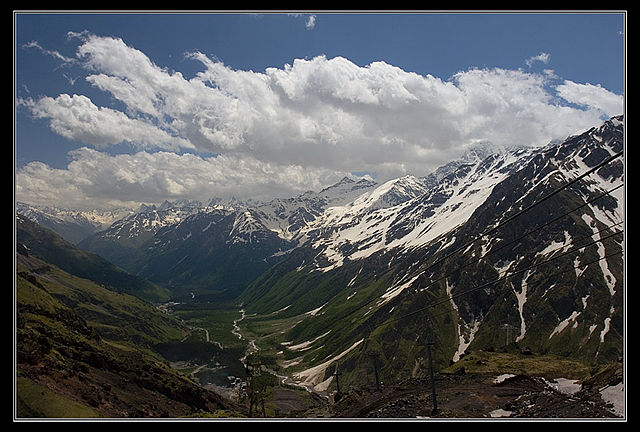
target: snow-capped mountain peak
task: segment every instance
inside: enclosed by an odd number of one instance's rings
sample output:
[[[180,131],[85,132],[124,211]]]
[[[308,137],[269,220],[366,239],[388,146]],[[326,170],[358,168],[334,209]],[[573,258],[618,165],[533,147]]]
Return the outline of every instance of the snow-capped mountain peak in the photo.
[[[462,164],[441,180],[437,187],[428,187],[424,181],[413,176],[407,176],[387,182],[373,190],[363,194],[349,205],[328,208],[314,223],[308,231],[313,247],[321,252],[329,264],[325,266],[318,264],[319,269],[327,271],[343,264],[345,259],[360,259],[382,250],[423,247],[466,222],[491,193],[494,186],[506,178],[517,162],[523,160],[508,153],[490,156],[484,160],[477,159],[474,164]]]
[[[131,213],[130,209],[124,209],[102,210],[98,209],[86,210],[78,210],[66,209],[48,206],[38,206],[17,202],[16,205],[16,212],[58,233],[72,243],[77,243],[87,236],[94,233],[105,229],[113,223]]]
[[[360,212],[366,209],[370,211],[397,205],[409,200],[424,195],[428,190],[427,186],[420,181],[416,176],[408,175],[399,178],[390,180],[371,191],[363,194],[355,200],[351,206],[352,210]]]

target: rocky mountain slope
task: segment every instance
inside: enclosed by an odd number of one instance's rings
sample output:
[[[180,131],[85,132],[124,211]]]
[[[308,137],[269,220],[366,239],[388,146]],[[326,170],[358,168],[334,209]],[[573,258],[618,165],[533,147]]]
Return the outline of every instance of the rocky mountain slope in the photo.
[[[19,213],[16,217],[16,238],[30,254],[38,257],[74,275],[91,280],[96,283],[116,291],[127,292],[141,298],[154,302],[166,301],[169,297],[169,291],[138,276],[130,274],[98,255],[82,250],[65,240],[56,233],[30,220]]]
[[[70,274],[31,254],[23,244],[19,243],[16,258],[16,282],[15,409],[15,418],[47,417],[52,418],[133,417],[176,417],[218,412],[241,414],[240,408],[172,370],[168,365],[152,348],[156,344],[172,340],[180,340],[189,329],[179,321],[160,311],[150,304],[128,294],[114,292],[90,281]]]

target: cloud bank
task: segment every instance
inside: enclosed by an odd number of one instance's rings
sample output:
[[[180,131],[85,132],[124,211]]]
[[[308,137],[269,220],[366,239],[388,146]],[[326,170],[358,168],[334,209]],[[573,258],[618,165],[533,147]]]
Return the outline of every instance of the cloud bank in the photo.
[[[200,64],[202,69],[191,78],[154,64],[148,56],[118,38],[76,34],[80,41],[75,58],[86,73],[86,81],[120,103],[121,110],[98,106],[86,96],[63,94],[19,101],[33,116],[47,122],[54,133],[84,143],[84,147],[70,154],[72,160],[66,170],[55,170],[40,163],[31,163],[16,173],[17,199],[28,197],[30,202],[54,200],[56,183],[65,184],[57,193],[74,202],[130,203],[179,198],[203,199],[225,195],[263,198],[268,194],[286,196],[323,187],[351,172],[373,172],[381,180],[409,173],[422,175],[457,156],[474,143],[489,141],[500,146],[522,145],[538,146],[597,124],[601,119],[622,113],[623,98],[599,86],[568,81],[556,85],[554,75],[502,69],[472,69],[458,72],[449,80],[408,72],[381,61],[360,67],[344,57],[299,59],[280,68],[270,68],[262,72],[234,70],[200,52],[188,52],[185,57]],[[130,143],[138,152],[126,155],[110,154],[113,143]],[[534,59],[548,63],[547,56]],[[218,155],[210,157],[197,156],[204,153]]]

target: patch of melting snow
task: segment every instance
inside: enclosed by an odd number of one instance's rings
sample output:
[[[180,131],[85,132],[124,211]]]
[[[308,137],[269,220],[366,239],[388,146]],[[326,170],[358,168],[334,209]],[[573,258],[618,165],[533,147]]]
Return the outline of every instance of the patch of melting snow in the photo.
[[[319,381],[323,380],[326,368],[334,362],[346,355],[352,350],[362,343],[364,339],[361,339],[353,344],[353,345],[340,354],[321,364],[303,371],[299,372],[293,374],[292,378],[297,381],[299,385],[312,388],[319,384],[323,384]]]
[[[625,413],[625,405],[624,386],[623,382],[621,382],[614,386],[610,386],[605,388],[600,391],[601,396],[604,401],[613,405],[613,408],[610,410],[615,414],[624,417]]]
[[[515,377],[515,375],[513,374],[503,374],[498,376],[494,379],[494,383],[497,384],[502,382],[509,378]]]
[[[286,347],[290,350],[294,351],[307,349],[313,343],[329,334],[332,331],[330,330],[325,333],[317,337],[312,340],[301,343],[296,345],[288,346]],[[287,345],[291,345],[291,342],[288,342]],[[285,345],[285,343],[282,344]]]
[[[552,381],[545,381],[549,386],[562,393],[571,395],[576,393],[581,390],[582,386],[577,380],[572,380],[564,378],[557,378]]]
[[[509,411],[502,409],[497,409],[493,411],[492,411],[489,413],[492,418],[509,417],[511,416],[512,412],[513,411]]]

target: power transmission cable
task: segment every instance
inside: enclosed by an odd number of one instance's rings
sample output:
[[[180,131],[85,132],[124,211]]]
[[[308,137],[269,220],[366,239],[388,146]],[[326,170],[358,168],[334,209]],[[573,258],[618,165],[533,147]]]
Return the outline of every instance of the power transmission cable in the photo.
[[[586,235],[580,238],[590,238],[601,233],[612,229],[617,226],[623,222],[618,222],[618,223],[608,226],[590,235]],[[586,245],[580,246],[573,247],[575,248],[567,253],[571,253],[599,242],[601,240],[597,240]],[[547,255],[554,255],[557,251],[565,249],[568,245],[564,245],[548,252]],[[472,292],[480,288],[475,287],[470,290],[459,294],[463,295],[469,292]],[[603,259],[601,259],[594,261],[590,263],[583,264],[584,268],[591,264],[599,261]],[[456,272],[461,269],[455,269],[454,271],[445,277],[445,278]],[[450,301],[456,297],[454,296],[450,296],[446,299]],[[608,237],[616,235],[623,231],[618,231]],[[420,289],[422,290],[426,289],[433,284],[431,284],[426,287]],[[505,276],[505,278],[510,278],[511,274]],[[538,264],[541,265],[547,263],[546,261]],[[554,257],[547,261],[552,261],[555,257]],[[495,281],[491,281],[493,282],[488,283],[495,283]],[[614,253],[609,256],[615,255]],[[578,266],[573,269],[579,268]],[[556,275],[557,273],[551,274]],[[525,272],[527,269],[524,269]]]
[[[539,266],[543,265],[584,248],[605,240],[609,238],[622,233],[622,230],[603,238],[601,238],[590,243],[573,249],[544,261],[532,265],[526,268],[504,276],[496,280],[487,283],[475,288],[459,293],[444,300],[434,303],[405,315],[389,320],[384,321],[384,324],[388,324],[418,313],[423,312],[429,308],[447,302],[449,302],[455,298],[486,288],[486,287],[510,278]],[[609,194],[623,186],[619,185],[612,189],[559,216],[522,236],[523,238],[538,230],[543,228],[577,210]],[[380,297],[375,297],[358,307],[341,318],[344,319],[368,305],[380,300]],[[591,237],[601,232],[609,229],[621,223],[617,223],[598,232],[591,235]],[[559,192],[560,188],[544,198],[545,200]],[[526,208],[530,210],[533,206],[543,202],[543,199]],[[436,339],[440,339],[437,334],[433,333]],[[608,159],[609,162],[615,159],[614,157]],[[370,336],[373,332],[369,327]],[[369,339],[369,337],[365,337],[365,341]],[[512,245],[515,241],[508,243]],[[603,165],[599,163],[599,168]],[[563,245],[562,249],[567,247]],[[457,248],[458,251],[463,248]],[[519,212],[521,215],[524,211]],[[478,238],[485,237],[483,235]],[[513,220],[513,217],[508,220]],[[432,320],[428,317],[430,322]],[[365,345],[363,343],[363,350]]]
[[[432,303],[422,308],[384,322],[384,325],[397,321],[424,311],[431,307],[439,305],[450,301],[456,298],[481,289],[485,289],[486,287],[510,278],[518,274],[525,273],[532,269],[549,263],[557,259],[608,239],[624,232],[621,230],[610,235],[580,246],[575,246],[574,248],[559,255],[555,255],[548,259],[525,268],[503,276],[499,278],[455,295],[449,296],[445,299]],[[581,264],[581,266],[585,267],[602,260],[622,253],[622,250],[590,262]],[[606,231],[610,230],[614,227],[621,224],[621,221],[596,232],[588,236],[581,237],[586,238],[592,237]],[[450,310],[442,314],[430,315],[426,315],[427,319],[433,325],[431,318],[450,313]],[[557,251],[565,249],[568,245],[564,245],[549,252],[548,255],[553,255]],[[567,271],[561,271],[551,274],[551,276],[567,273]],[[580,266],[574,266],[571,270],[578,269]],[[369,327],[370,333],[372,333],[370,326]]]
[[[516,273],[505,276],[497,280],[492,281],[472,289],[447,298],[439,302],[430,304],[418,310],[410,312],[401,316],[389,319],[384,322],[385,325],[398,321],[422,312],[434,306],[449,302],[453,299],[479,289],[483,289],[490,285],[499,282],[521,272],[516,272]],[[549,275],[552,276],[557,276],[565,274],[580,268],[581,267],[586,267],[601,261],[623,253],[622,251],[618,251],[580,265],[571,267],[569,270],[559,270]],[[429,314],[430,319],[437,318],[451,313],[451,309],[446,311],[434,314]],[[541,263],[539,264],[541,265],[547,262]]]
[[[578,210],[592,203],[601,198],[610,194],[625,185],[621,184],[605,192],[567,212],[549,221],[541,226],[530,231],[520,237],[501,246],[498,250],[502,250],[505,247],[514,243],[539,230],[544,228]],[[453,252],[433,263],[422,271],[425,272],[440,262],[445,260],[469,245],[481,238],[487,235],[486,231],[485,234],[481,235],[473,240],[458,248]],[[577,181],[578,177],[566,185],[549,194],[543,199],[529,206],[524,210],[517,213],[520,215],[547,199],[556,194],[562,189]],[[375,297],[364,303],[345,315],[340,319],[344,319],[364,308],[379,300],[379,297]],[[604,164],[612,161],[617,157],[622,154],[622,152],[609,158],[588,172],[581,175],[582,178],[596,170],[596,168],[601,168]],[[449,273],[426,286],[428,287],[450,275]],[[471,264],[468,261],[459,268],[452,271],[452,273],[461,270],[462,268]],[[496,226],[488,231],[494,232],[500,226]],[[493,250],[484,255],[486,256],[494,252]],[[515,217],[511,217],[509,221],[515,219]],[[507,223],[500,223],[501,226]]]
[[[436,283],[445,279],[453,273],[461,270],[465,267],[484,259],[488,256],[498,252],[511,245],[520,241],[536,232],[545,228],[576,211],[586,206],[591,204],[597,200],[609,195],[616,190],[623,186],[623,183],[605,192],[567,212],[547,222],[536,228],[529,231],[517,238],[501,245],[497,248],[493,248],[481,257],[477,259],[470,259],[464,262],[461,266],[449,273],[433,281],[423,289],[425,289]],[[624,222],[620,222],[614,225],[618,225]]]
[[[550,276],[562,275],[583,267],[588,267],[588,266],[617,255],[623,253],[623,251],[618,251],[598,258],[589,262],[574,266],[568,270],[560,270],[553,273]],[[384,325],[386,325],[413,315],[420,312],[424,312],[424,308],[419,310],[385,321]],[[425,315],[428,321],[433,325],[432,319],[450,314],[453,310],[449,310],[435,314],[429,314]],[[482,289],[489,285],[510,277],[522,272],[518,271],[497,280],[476,288],[477,289]],[[590,245],[601,241],[618,234],[622,233],[622,230],[611,235],[588,245],[573,249],[574,252]],[[449,302],[452,299],[468,293],[473,290],[470,290],[455,296],[451,296],[444,301],[439,303]],[[556,257],[553,258],[540,263],[534,266],[542,265],[554,260]],[[391,328],[391,332],[399,333],[399,330]],[[370,334],[364,340],[365,344],[370,337]],[[437,333],[431,332],[438,340]],[[432,371],[430,371],[431,381],[433,378]],[[436,305],[434,303],[426,308]],[[432,385],[434,385],[433,381],[432,380]],[[522,270],[526,272],[526,269]],[[432,387],[432,393],[434,390]],[[577,404],[580,401],[576,401]]]
[[[485,231],[481,234],[463,244],[443,257],[437,260],[426,268],[425,271],[444,261],[454,255],[461,250],[466,248],[482,238],[496,231],[523,214],[529,211],[536,206],[558,194],[558,193],[574,184],[621,156],[624,152],[622,151],[601,162],[592,168],[555,190],[521,210],[499,223],[495,226]]]
[[[603,260],[611,258],[611,257],[619,255],[623,253],[622,251],[618,251],[599,258],[591,261],[581,265],[587,267],[585,266],[591,265]],[[549,276],[560,276],[569,272],[567,271],[560,270],[550,274]],[[437,314],[433,314],[432,317],[436,317],[443,316],[452,312],[447,310],[446,312]],[[582,266],[574,266],[569,270],[575,270],[580,268]]]
[[[425,272],[454,255],[461,250],[468,247],[480,239],[495,231],[543,202],[549,199],[568,187],[596,171],[621,156],[625,152],[620,152],[603,161],[586,172],[575,178],[564,185],[548,194],[540,200],[533,203],[526,208],[478,236],[464,244],[448,254],[429,265],[422,271]],[[610,194],[625,184],[621,184],[587,201],[575,208],[549,221],[541,226],[526,233],[520,237],[511,241],[506,244],[501,246],[497,251],[520,240],[533,233],[548,226],[566,216]],[[343,317],[343,319],[363,308],[379,300],[379,297],[375,297],[353,310]],[[444,276],[427,286],[431,286],[434,283],[448,276]],[[493,250],[488,253],[484,256],[495,252]]]
[[[420,289],[425,290],[436,283],[446,279],[454,274],[463,270],[464,268],[469,266],[474,263],[478,263],[488,255],[495,251],[492,250],[476,261],[469,260],[459,267],[454,269],[445,275],[434,281]],[[600,230],[589,235],[584,235],[578,239],[586,238],[590,238],[605,231],[608,231],[621,224],[625,222],[622,221],[606,227]],[[558,250],[566,248],[566,244],[560,248],[551,251],[547,254],[553,254]],[[500,250],[505,247],[502,247],[497,249]]]
[[[468,247],[480,239],[492,233],[549,199],[608,164],[624,154],[624,150],[609,157],[592,168],[541,198],[528,206],[472,239],[463,244],[448,254],[428,266],[423,272],[446,260],[460,251]],[[449,302],[454,298],[482,289],[506,279],[531,269],[545,264],[568,254],[576,251],[577,248],[549,259],[495,280],[470,290],[451,296],[444,301]],[[390,321],[385,321],[385,324],[399,320],[424,311],[431,307],[443,303],[439,301],[405,315],[397,317]],[[379,301],[379,297],[375,297],[370,300],[362,304],[339,319],[344,319],[376,301]],[[570,213],[612,192],[623,185],[619,185],[573,210]],[[587,245],[582,246],[578,249],[585,247],[607,239],[615,235],[622,233],[624,231],[619,231],[611,235],[600,239]],[[565,217],[568,213],[555,218],[553,223],[561,217]],[[522,237],[529,235],[539,229],[536,229],[528,233]],[[623,252],[620,252],[609,255],[612,256]],[[548,226],[550,222],[541,227]],[[604,258],[595,261],[599,261]]]
[[[523,269],[518,270],[481,285],[472,289],[461,292],[455,295],[449,296],[445,299],[430,304],[422,308],[399,317],[394,318],[392,321],[388,320],[386,323],[401,319],[424,311],[430,308],[450,301],[456,298],[488,287],[492,285],[526,272],[532,269],[549,263],[562,257],[580,250],[581,249],[603,241],[620,234],[625,231],[621,230],[615,233],[594,241],[588,244],[580,246],[538,263],[529,266]],[[608,257],[623,253],[622,251],[608,255]],[[595,261],[596,262],[600,261],[602,258]]]

